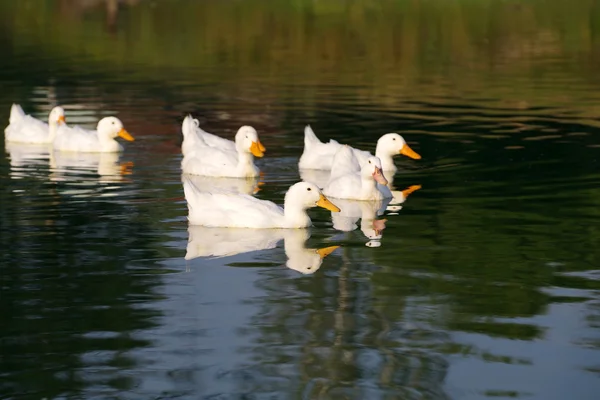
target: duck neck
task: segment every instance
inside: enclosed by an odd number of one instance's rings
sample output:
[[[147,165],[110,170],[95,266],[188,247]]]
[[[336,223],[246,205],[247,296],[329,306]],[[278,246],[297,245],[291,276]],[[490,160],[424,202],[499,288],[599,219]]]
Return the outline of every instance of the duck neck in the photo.
[[[286,196],[284,207],[284,216],[286,227],[291,228],[302,228],[307,227],[311,225],[311,221],[306,211],[306,208],[294,198]]]
[[[103,135],[98,132],[98,136],[100,147],[99,151],[104,152],[117,152],[121,150],[121,146],[120,145],[115,139],[105,135]]]
[[[56,122],[52,121],[53,122],[49,122],[49,132],[48,141],[51,145],[55,140],[57,135],[58,125]]]
[[[375,198],[376,196],[377,191],[378,193],[377,183],[373,178],[372,176],[361,176],[361,181],[362,185],[361,186],[362,198]]]
[[[258,170],[255,166],[253,160],[254,162],[254,157],[250,152],[242,151],[238,150],[238,169],[240,172],[253,171],[252,177],[258,175]],[[248,174],[244,174],[245,176],[250,175]]]

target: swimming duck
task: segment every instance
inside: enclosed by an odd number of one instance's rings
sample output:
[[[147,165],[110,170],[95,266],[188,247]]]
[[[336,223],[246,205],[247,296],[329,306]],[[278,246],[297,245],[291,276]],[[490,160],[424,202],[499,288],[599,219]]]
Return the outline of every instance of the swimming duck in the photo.
[[[53,142],[56,136],[56,131],[60,125],[65,123],[65,116],[64,109],[59,106],[55,107],[49,112],[48,123],[42,121],[24,113],[23,109],[17,104],[11,105],[11,111],[9,119],[9,124],[5,129],[5,142],[11,142],[33,144],[48,144]]]
[[[324,196],[316,185],[306,182],[300,182],[292,185],[286,193],[283,208],[272,202],[258,199],[249,195],[223,192],[202,192],[189,180],[184,180],[184,191],[189,210],[188,221],[193,225],[213,226],[218,227],[271,228],[303,228],[312,225],[306,210],[316,206],[324,208],[339,213],[339,208],[332,203]]]
[[[90,153],[119,152],[124,148],[114,139],[118,136],[128,141],[134,141],[134,138],[125,130],[121,121],[115,117],[105,117],[98,122],[96,130],[88,130],[78,126],[72,127],[62,126],[58,129],[56,138],[53,145],[55,150],[69,152],[86,152]]]
[[[182,171],[187,174],[220,177],[233,177],[238,178],[255,177],[259,175],[259,170],[254,163],[254,157],[262,157],[264,154],[262,145],[258,139],[258,135],[255,129],[249,126],[243,126],[238,131],[235,137],[235,150],[231,150],[228,145],[213,147],[208,146],[205,141],[205,137],[195,136],[193,132],[189,132],[189,137],[193,137],[195,148],[187,150],[181,164]]]
[[[378,157],[372,156],[368,157],[365,163],[361,166],[356,158],[355,154],[349,146],[342,146],[337,152],[335,156],[330,179],[322,192],[326,195],[332,197],[344,199],[365,200],[380,200],[392,197],[391,190],[386,186],[388,182],[383,173],[381,162]]]
[[[223,151],[236,152],[237,150],[236,142],[229,140],[207,132],[199,127],[199,121],[188,114],[184,119],[182,126],[183,139],[182,148],[182,153],[184,156],[192,152],[199,147],[209,147],[218,149]],[[250,126],[241,126],[236,134],[236,140],[241,131],[249,132],[252,131],[256,132],[254,128]],[[256,141],[257,153],[262,152],[263,154],[266,150],[256,135]]]
[[[321,142],[316,136],[311,127],[308,124],[305,128],[304,149],[303,153],[299,161],[299,169],[305,169],[328,170],[332,168],[334,156],[339,149],[343,145],[332,139],[327,143]],[[397,169],[393,160],[393,156],[400,154],[407,156],[414,159],[419,159],[422,157],[412,150],[406,143],[403,137],[396,133],[389,133],[380,137],[377,143],[375,154],[381,161],[383,171],[394,171]],[[353,148],[352,149],[361,165],[368,160],[367,158],[373,156],[368,152]]]

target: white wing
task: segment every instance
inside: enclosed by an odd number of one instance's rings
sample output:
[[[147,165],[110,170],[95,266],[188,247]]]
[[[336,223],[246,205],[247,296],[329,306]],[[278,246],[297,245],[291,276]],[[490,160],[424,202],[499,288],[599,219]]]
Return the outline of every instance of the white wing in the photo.
[[[346,145],[342,145],[339,149],[335,154],[332,165],[331,170],[330,181],[334,180],[339,177],[344,175],[356,173],[360,171],[360,166],[358,161],[352,148]]]
[[[236,152],[235,142],[218,136],[207,132],[203,130],[199,127],[196,127],[201,136],[209,147],[217,148],[223,150]]]
[[[16,122],[6,127],[5,132],[5,140],[8,141],[26,143],[44,143],[48,141],[49,132],[49,128],[48,124],[29,115],[25,115],[20,118],[16,118]]]
[[[68,127],[70,126],[60,126],[57,131],[57,136],[54,142],[54,148],[58,150],[67,151],[88,151],[92,152],[97,151],[100,147],[98,136],[96,131],[87,130],[78,126]]]
[[[238,162],[237,152],[224,151],[215,148],[205,147],[200,147],[195,149],[192,153],[186,155],[182,161],[182,169],[184,173],[196,175],[215,176],[235,176],[236,169]]]
[[[335,140],[330,140],[329,143],[323,143],[317,138],[310,126],[306,126],[305,129],[304,150],[299,162],[299,169],[331,169],[334,155],[339,149],[341,145]]]

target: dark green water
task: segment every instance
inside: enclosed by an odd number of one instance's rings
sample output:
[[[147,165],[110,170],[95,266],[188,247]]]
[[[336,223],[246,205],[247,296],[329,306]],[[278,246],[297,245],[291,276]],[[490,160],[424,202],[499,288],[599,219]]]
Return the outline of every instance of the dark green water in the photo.
[[[26,111],[45,119],[52,105],[64,105],[69,123],[91,127],[104,115],[117,114],[136,139],[119,159],[72,159],[10,147],[0,161],[0,394],[1,399],[172,399],[479,399],[483,398],[596,399],[600,390],[600,140],[600,1],[584,0],[572,3],[558,1],[291,1],[215,2],[189,1],[0,1],[0,120],[6,125],[11,102],[21,103]],[[284,244],[219,258],[202,257],[186,260],[189,237],[180,172],[181,120],[191,111],[206,130],[230,137],[243,123],[255,126],[269,152],[258,163],[266,175],[258,197],[281,202],[289,185],[299,180],[297,161],[302,151],[304,125],[310,123],[319,137],[336,139],[372,151],[379,135],[393,130],[402,134],[423,160],[399,159],[394,184],[399,189],[421,184],[396,213],[388,213],[380,247],[369,247],[361,228],[347,233],[333,229],[330,212],[314,209],[308,249],[340,245],[311,275],[291,269]],[[192,244],[216,253],[220,248],[210,231],[191,231]],[[241,244],[244,237],[233,237],[230,247]],[[127,164],[130,174],[121,174],[120,164]]]

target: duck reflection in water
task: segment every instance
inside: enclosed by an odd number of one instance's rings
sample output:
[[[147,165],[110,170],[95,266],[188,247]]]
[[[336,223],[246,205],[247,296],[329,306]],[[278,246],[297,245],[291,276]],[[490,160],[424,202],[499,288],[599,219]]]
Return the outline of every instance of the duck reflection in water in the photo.
[[[370,240],[365,245],[369,247],[379,247],[381,244],[380,240],[382,239],[384,229],[387,219],[377,219],[377,217],[383,215],[391,199],[386,199],[375,201],[363,201],[344,199],[336,199],[336,203],[338,203],[341,210],[339,213],[331,213],[333,225],[335,229],[345,232],[349,232],[353,231],[359,227],[358,222],[360,219],[360,228],[365,237]]]
[[[280,241],[284,239],[284,250],[287,257],[286,266],[303,274],[312,274],[320,268],[324,258],[341,246],[331,246],[320,248],[306,248],[306,242],[310,236],[309,229],[260,229],[238,228],[219,228],[189,225],[188,229],[189,237],[185,259],[190,260],[200,257],[227,257],[250,252],[271,249],[275,248]]]
[[[50,152],[50,168],[51,172],[50,179],[53,181],[81,181],[83,177],[87,181],[94,181],[98,183],[116,183],[126,181],[125,177],[132,174],[133,162],[119,162],[120,157],[119,153],[86,153],[64,152]],[[100,176],[92,179],[89,174]]]
[[[203,191],[211,192],[214,191],[224,191],[236,193],[252,195],[259,192],[264,184],[260,179],[262,174],[258,177],[238,178],[213,177],[187,174],[182,174],[181,178],[182,182],[189,181],[193,183],[198,188]]]
[[[26,144],[6,142],[5,145],[6,152],[9,156],[11,170],[10,175],[12,179],[23,179],[21,178],[36,176],[42,172],[47,173],[46,169],[48,165],[50,157],[49,147],[45,145]]]

